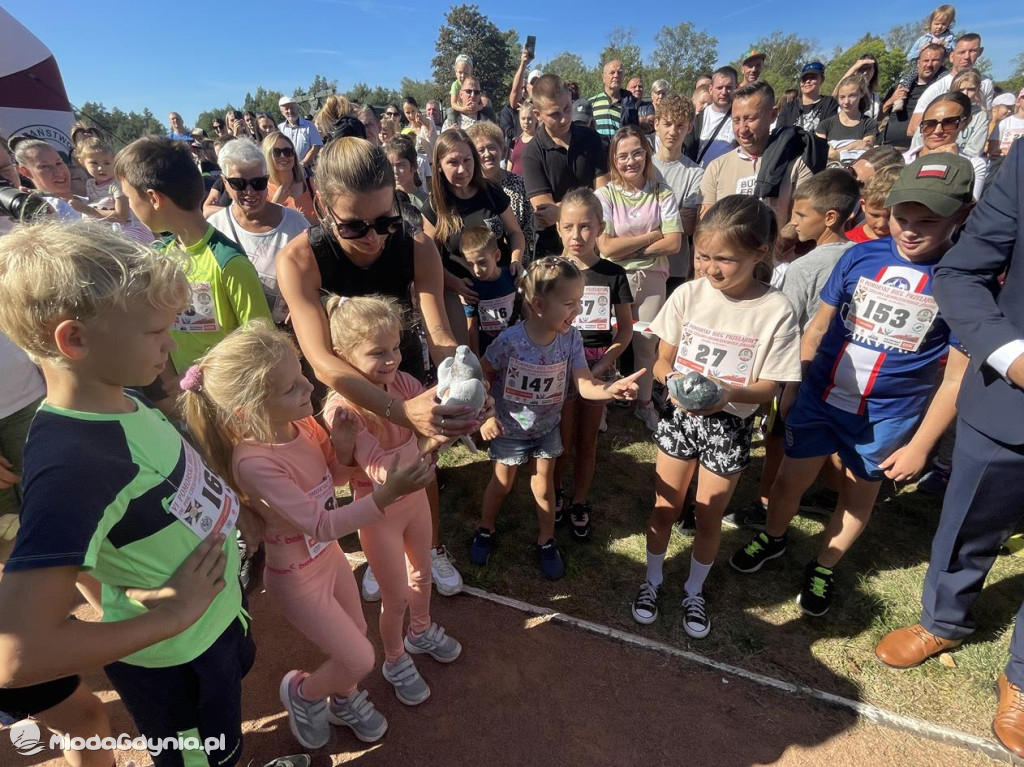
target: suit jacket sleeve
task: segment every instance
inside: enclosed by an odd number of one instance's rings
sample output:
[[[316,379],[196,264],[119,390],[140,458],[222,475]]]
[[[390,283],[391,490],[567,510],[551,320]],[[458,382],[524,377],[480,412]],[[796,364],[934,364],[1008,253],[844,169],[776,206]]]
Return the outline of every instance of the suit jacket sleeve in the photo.
[[[1021,278],[1010,271],[1014,251],[1023,248],[1021,207],[1022,203],[1020,188],[1024,181],[1024,142],[1015,142],[993,184],[972,213],[958,242],[942,259],[935,272],[934,293],[943,316],[970,355],[975,368],[980,367],[994,351],[1008,343],[1024,338],[1024,297],[1018,285]],[[1006,284],[1001,290],[998,278],[1008,271]]]

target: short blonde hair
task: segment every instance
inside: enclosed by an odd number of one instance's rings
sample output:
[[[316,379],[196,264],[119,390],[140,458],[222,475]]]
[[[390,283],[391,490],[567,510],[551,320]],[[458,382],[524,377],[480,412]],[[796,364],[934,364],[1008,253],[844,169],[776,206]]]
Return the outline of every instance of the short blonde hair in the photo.
[[[112,159],[115,154],[113,150],[108,144],[98,137],[89,137],[79,141],[75,148],[75,154],[76,158],[83,159],[105,155],[109,155]]]
[[[335,295],[330,296],[325,304],[330,327],[332,347],[343,355],[351,351],[373,334],[386,330],[397,330],[400,334],[405,324],[404,310],[396,299],[376,294],[368,296],[348,298]]]
[[[890,165],[876,170],[872,177],[866,182],[863,193],[864,203],[879,208],[887,208],[886,202],[891,191],[903,169],[903,165]]]
[[[71,319],[87,322],[102,317],[115,310],[126,310],[134,301],[144,300],[156,311],[180,311],[189,305],[190,289],[183,267],[184,254],[159,252],[114,232],[102,224],[85,221],[69,222],[46,221],[17,227],[0,239],[0,330],[35,359],[59,363],[64,359],[55,343],[54,332],[61,322]]]
[[[196,440],[214,471],[228,481],[235,490],[240,492],[232,472],[231,455],[234,447],[246,438],[267,444],[274,441],[272,427],[266,411],[266,402],[271,393],[269,382],[270,376],[290,355],[298,359],[298,349],[289,334],[274,327],[268,319],[259,318],[250,321],[230,334],[204,354],[186,374],[182,384],[185,388],[179,400],[189,431]]]

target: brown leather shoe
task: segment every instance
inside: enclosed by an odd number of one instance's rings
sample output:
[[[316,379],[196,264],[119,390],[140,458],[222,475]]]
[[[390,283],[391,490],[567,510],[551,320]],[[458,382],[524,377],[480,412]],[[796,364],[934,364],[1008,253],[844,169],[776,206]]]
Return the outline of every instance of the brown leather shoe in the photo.
[[[882,639],[875,648],[876,657],[882,663],[893,668],[903,669],[918,666],[929,658],[959,646],[963,640],[956,640],[939,637],[929,632],[920,624],[899,629],[891,632]]]
[[[995,685],[998,698],[997,712],[993,720],[992,729],[997,738],[1006,749],[1019,756],[1024,756],[1024,691],[1016,685],[1009,682],[1004,672],[999,676]]]

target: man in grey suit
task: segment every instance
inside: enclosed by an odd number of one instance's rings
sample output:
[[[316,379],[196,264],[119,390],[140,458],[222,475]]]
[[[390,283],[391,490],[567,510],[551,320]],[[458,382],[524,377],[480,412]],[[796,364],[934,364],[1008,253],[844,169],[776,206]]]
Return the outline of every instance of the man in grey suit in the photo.
[[[916,666],[935,655],[959,646],[977,627],[969,611],[998,552],[1024,515],[1024,496],[1018,491],[1024,481],[1024,193],[1024,141],[1016,141],[988,192],[972,214],[958,243],[945,255],[934,273],[934,293],[942,314],[971,357],[971,369],[965,376],[961,388],[953,469],[932,549],[922,597],[923,610],[920,624],[891,632],[875,647],[878,660],[897,669]],[[992,730],[1009,751],[1024,757],[1024,605],[1018,613],[1005,672],[997,679],[998,706]],[[998,281],[1005,272],[1005,285]]]

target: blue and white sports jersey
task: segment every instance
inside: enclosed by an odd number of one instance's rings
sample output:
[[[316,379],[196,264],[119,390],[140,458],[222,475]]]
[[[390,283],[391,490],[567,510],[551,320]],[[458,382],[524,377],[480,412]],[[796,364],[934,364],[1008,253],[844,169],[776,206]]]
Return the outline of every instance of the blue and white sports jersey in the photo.
[[[901,257],[893,240],[888,237],[853,246],[842,255],[820,295],[822,301],[839,309],[821,342],[803,386],[808,393],[841,410],[874,418],[904,416],[923,410],[935,383],[938,363],[952,342],[950,329],[938,313],[938,307],[932,295],[932,273],[939,260],[915,263]]]

